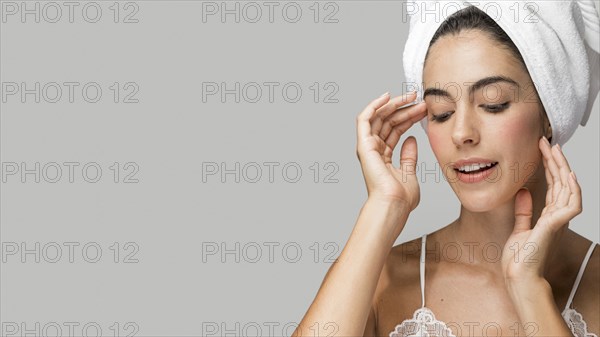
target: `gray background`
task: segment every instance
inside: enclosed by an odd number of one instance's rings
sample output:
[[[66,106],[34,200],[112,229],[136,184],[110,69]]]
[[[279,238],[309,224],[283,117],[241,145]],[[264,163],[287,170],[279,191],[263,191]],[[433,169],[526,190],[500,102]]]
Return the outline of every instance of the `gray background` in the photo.
[[[262,336],[286,334],[282,326],[300,321],[316,293],[331,261],[341,252],[367,195],[356,152],[355,118],[368,102],[388,90],[395,96],[403,93],[402,53],[408,30],[400,1],[354,1],[319,2],[319,23],[314,22],[313,2],[297,1],[303,12],[298,23],[286,23],[280,11],[285,2],[277,2],[272,24],[263,5],[263,18],[256,23],[213,16],[202,22],[202,1],[137,1],[136,23],[121,22],[133,9],[121,1],[119,23],[114,22],[113,2],[97,1],[103,12],[98,23],[85,23],[78,4],[71,24],[65,11],[57,24],[11,15],[1,25],[1,82],[33,83],[68,82],[98,82],[104,93],[98,103],[86,103],[76,89],[73,104],[64,97],[56,104],[12,95],[1,105],[1,162],[28,165],[58,163],[64,172],[57,183],[12,174],[2,183],[0,236],[5,250],[13,243],[34,250],[37,241],[41,250],[23,257],[2,251],[0,321],[35,328],[35,321],[50,329],[49,322],[57,322],[67,336],[66,322],[74,322],[77,336],[85,324],[96,322],[106,337],[114,334],[110,327],[119,322],[118,335],[127,336],[126,322],[133,322],[138,328],[136,336],[185,336],[209,334],[208,326],[218,326],[217,335],[255,335],[257,325]],[[600,240],[598,221],[599,123],[598,99],[587,126],[579,129],[563,149],[583,188],[584,212],[573,220],[569,228],[596,242]],[[401,243],[442,227],[457,217],[460,203],[439,171],[437,183],[430,175],[421,184],[422,201],[395,243]],[[260,102],[234,101],[232,94],[223,103],[215,95],[202,102],[202,82],[259,83],[278,81],[273,102],[268,101],[265,85]],[[263,175],[253,184],[254,167],[236,183],[234,176],[202,178],[203,163],[227,163],[227,169],[257,162]],[[422,128],[417,124],[405,134],[417,137],[420,165],[433,170],[436,161]],[[297,82],[304,92],[297,103],[286,103],[279,89],[287,82]],[[83,180],[80,167],[91,162],[97,163],[104,173],[96,184]],[[287,163],[295,163],[303,170],[300,181],[286,182],[281,169]],[[203,254],[203,248],[223,245],[232,250],[238,241],[240,250],[225,256]],[[136,82],[138,103],[123,103],[126,82]],[[99,262],[87,262],[94,251],[84,256],[81,248],[90,242],[102,248]],[[334,92],[324,84],[335,82],[337,103],[325,103],[324,95]],[[124,175],[133,171],[128,162],[137,164],[136,183],[123,183]],[[73,182],[68,182],[66,162],[78,162]],[[78,243],[72,264],[67,257],[67,242]],[[55,264],[47,261],[56,255],[52,242],[62,247],[62,256]],[[113,101],[112,83],[120,82],[119,104]],[[277,162],[271,183],[264,162]],[[317,103],[309,86],[318,81],[321,93]],[[115,184],[110,166],[119,162],[119,182]],[[322,22],[337,7],[336,23]],[[119,243],[118,263],[110,246]],[[318,183],[313,182],[315,161],[318,165]],[[138,263],[123,263],[129,253]],[[335,182],[324,182],[333,169]],[[275,248],[271,260],[267,244]],[[296,176],[293,167],[285,177]],[[393,159],[398,162],[400,143]],[[262,255],[257,257],[256,246],[261,247]],[[301,249],[297,259],[294,247]]]

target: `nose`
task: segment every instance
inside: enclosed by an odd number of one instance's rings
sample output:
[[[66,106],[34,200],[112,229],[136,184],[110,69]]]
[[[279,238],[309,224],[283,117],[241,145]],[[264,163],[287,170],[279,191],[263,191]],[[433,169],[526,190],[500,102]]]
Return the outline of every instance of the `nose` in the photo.
[[[452,130],[452,139],[457,148],[470,145],[475,145],[479,143],[479,129],[478,127],[479,123],[475,112],[469,109],[457,109],[454,114],[454,122]]]

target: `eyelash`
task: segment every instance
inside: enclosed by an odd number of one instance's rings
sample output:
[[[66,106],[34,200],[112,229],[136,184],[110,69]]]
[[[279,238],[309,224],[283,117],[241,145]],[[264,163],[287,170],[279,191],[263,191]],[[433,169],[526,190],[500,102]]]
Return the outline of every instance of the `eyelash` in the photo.
[[[501,112],[510,106],[509,102],[508,102],[501,104],[497,105],[493,105],[483,106],[486,111],[492,113],[497,113]],[[433,115],[430,119],[431,121],[439,123],[443,123],[446,119],[444,118],[449,117],[449,111],[448,113],[444,113],[439,115]]]

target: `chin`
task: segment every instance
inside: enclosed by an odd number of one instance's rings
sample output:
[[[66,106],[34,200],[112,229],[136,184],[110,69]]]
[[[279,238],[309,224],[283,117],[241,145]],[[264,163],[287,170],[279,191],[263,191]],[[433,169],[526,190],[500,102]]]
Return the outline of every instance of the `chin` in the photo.
[[[496,209],[502,201],[498,198],[499,194],[495,191],[490,191],[463,191],[463,194],[459,196],[462,207],[472,212],[487,212]]]

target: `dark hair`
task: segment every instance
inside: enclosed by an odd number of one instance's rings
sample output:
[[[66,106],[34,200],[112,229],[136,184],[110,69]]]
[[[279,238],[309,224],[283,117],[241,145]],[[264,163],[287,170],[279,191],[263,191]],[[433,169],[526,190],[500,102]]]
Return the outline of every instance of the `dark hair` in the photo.
[[[499,43],[501,47],[507,49],[518,60],[525,70],[527,70],[524,59],[517,47],[503,29],[493,19],[480,9],[474,6],[469,6],[454,13],[444,21],[435,33],[430,42],[427,54],[429,53],[429,48],[440,38],[446,35],[451,35],[455,36],[464,30],[478,30],[484,32],[491,38]]]
[[[436,31],[430,42],[425,58],[426,61],[431,47],[439,38],[448,35],[456,36],[461,32],[467,30],[477,30],[483,32],[492,39],[499,43],[499,47],[508,50],[511,54],[519,63],[525,71],[529,74],[524,60],[518,48],[502,28],[497,24],[495,20],[488,16],[485,12],[474,6],[469,6],[454,13],[445,20]],[[543,105],[540,99],[540,116],[543,122],[547,115]],[[541,129],[544,130],[544,124]],[[535,88],[537,97],[537,91]],[[551,141],[551,137],[548,139]]]

